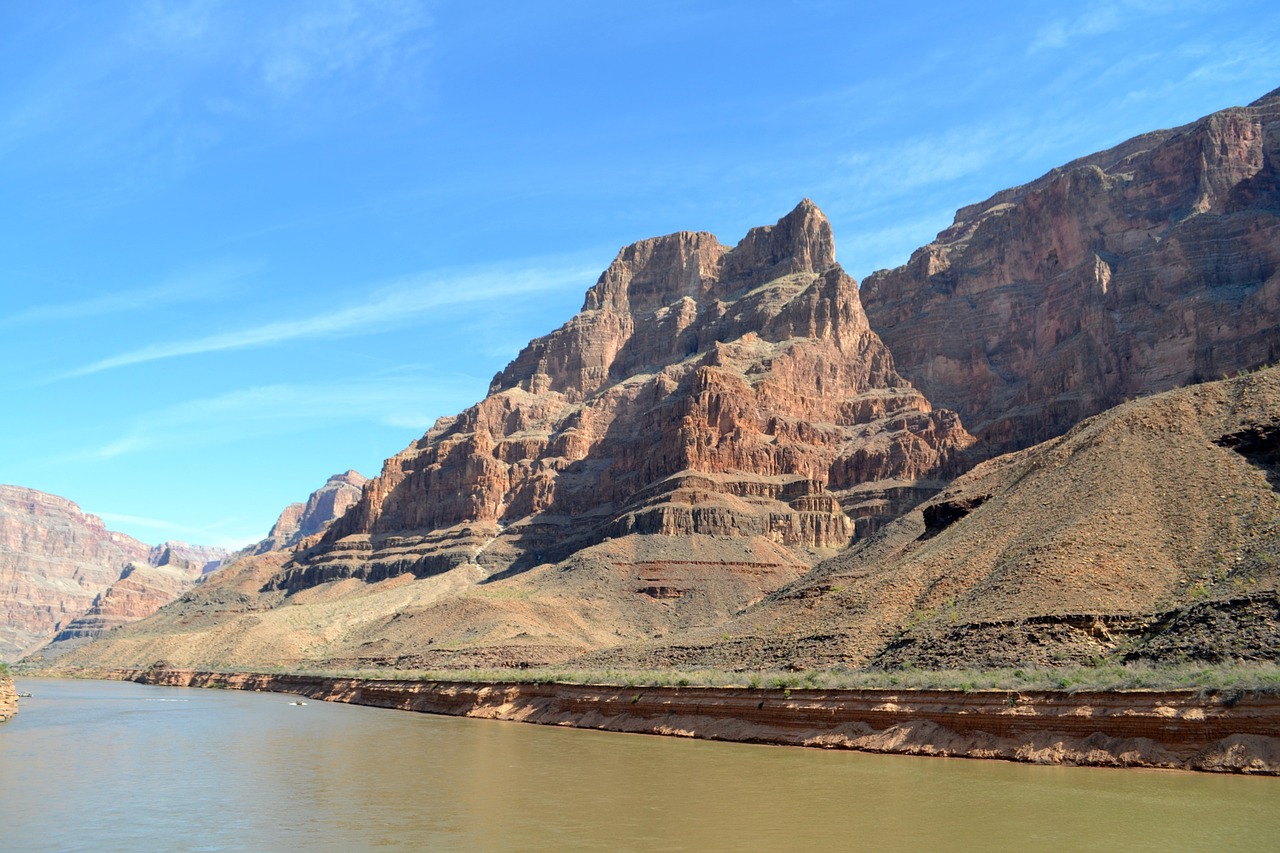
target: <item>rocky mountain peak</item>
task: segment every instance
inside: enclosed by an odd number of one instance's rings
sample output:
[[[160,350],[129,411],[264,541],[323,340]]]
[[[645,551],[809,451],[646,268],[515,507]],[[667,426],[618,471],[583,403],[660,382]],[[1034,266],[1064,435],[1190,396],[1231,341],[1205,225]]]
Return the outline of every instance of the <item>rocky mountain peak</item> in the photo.
[[[261,554],[293,547],[308,537],[324,531],[336,519],[342,516],[360,497],[362,488],[369,480],[352,468],[345,472],[330,476],[322,487],[313,492],[306,501],[289,504],[281,513],[267,537],[248,549],[251,554]]]
[[[722,278],[729,283],[748,287],[795,273],[820,273],[836,265],[834,237],[829,221],[813,201],[806,197],[788,214],[772,226],[762,226],[751,229],[743,240],[725,256]]]
[[[867,325],[854,280],[836,264],[830,222],[807,198],[774,225],[754,228],[731,250],[707,232],[683,232],[637,242],[623,249],[586,296],[583,310],[557,330],[530,343],[493,382],[486,398],[452,419],[443,419],[421,439],[388,462],[354,507],[276,583],[287,590],[346,575],[372,579],[407,572],[426,576],[474,563],[479,552],[493,571],[513,571],[629,536],[666,543],[679,555],[696,536],[723,537],[736,563],[767,563],[785,574],[876,526],[928,493],[949,472],[972,440],[953,413],[935,409],[894,370],[892,356]],[[797,550],[780,563],[778,547]],[[885,490],[867,484],[894,480]]]

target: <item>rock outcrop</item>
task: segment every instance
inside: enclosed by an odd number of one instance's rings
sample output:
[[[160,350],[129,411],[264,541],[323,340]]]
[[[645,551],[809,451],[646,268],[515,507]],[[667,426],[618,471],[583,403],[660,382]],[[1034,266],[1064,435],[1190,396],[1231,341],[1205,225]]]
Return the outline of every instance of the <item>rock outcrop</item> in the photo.
[[[206,575],[218,569],[229,558],[229,552],[225,549],[218,547],[195,545],[177,540],[171,540],[152,548],[148,556],[147,563],[154,567],[171,567],[182,570],[196,570],[199,575]]]
[[[96,597],[85,612],[57,626],[57,631],[48,643],[32,652],[28,657],[49,661],[118,627],[151,615],[189,590],[205,575],[205,561],[196,560],[191,562],[177,561],[157,566],[135,562],[127,565],[116,580]],[[211,561],[215,566],[220,565],[220,560]]]
[[[311,494],[306,502],[292,503],[284,509],[268,535],[251,549],[251,553],[258,554],[295,547],[305,539],[323,532],[360,499],[362,487],[369,479],[354,470],[349,470],[344,473],[331,476],[322,487]]]
[[[355,506],[279,579],[280,588],[294,590],[346,577],[376,580],[408,572],[422,577],[478,562],[489,576],[562,560],[590,545],[627,536],[687,537],[698,535],[777,544],[802,566],[875,529],[936,489],[959,469],[958,457],[971,440],[952,411],[936,410],[894,370],[892,357],[868,326],[854,281],[836,264],[830,225],[808,199],[774,226],[754,229],[732,250],[709,234],[684,232],[627,246],[588,292],[581,312],[552,334],[534,341],[494,380],[487,398],[456,417],[441,419],[422,439],[389,461]],[[749,545],[745,562],[777,564],[779,551]]]
[[[1205,696],[1191,690],[1114,692],[770,689],[687,687],[617,687],[555,683],[503,683],[343,679],[308,675],[196,672],[155,667],[139,672],[117,672],[112,675],[148,684],[284,692],[314,699],[430,713],[625,732],[888,753],[1110,767],[1147,767],[1280,776],[1280,700],[1275,696]]]
[[[203,666],[217,663],[432,666],[525,665],[562,661],[591,650],[718,623],[934,494],[962,469],[971,439],[954,413],[936,409],[895,372],[891,355],[867,325],[855,283],[836,263],[829,221],[807,199],[774,226],[756,228],[732,249],[705,233],[679,233],[626,246],[586,295],[582,311],[558,330],[529,344],[493,381],[487,398],[455,417],[445,418],[365,484],[360,499],[317,540],[302,540],[294,552],[268,551],[287,562],[276,572],[260,561],[233,565],[160,613],[76,654],[70,665],[165,659]]]
[[[1180,128],[1149,133],[1056,169],[1036,180],[960,210],[952,226],[914,254],[906,266],[868,276],[861,295],[872,326],[891,349],[900,371],[934,403],[958,411],[989,457],[1059,435],[1084,418],[1138,396],[1223,377],[1280,360],[1280,93],[1279,89],[1247,107],[1227,109]]]

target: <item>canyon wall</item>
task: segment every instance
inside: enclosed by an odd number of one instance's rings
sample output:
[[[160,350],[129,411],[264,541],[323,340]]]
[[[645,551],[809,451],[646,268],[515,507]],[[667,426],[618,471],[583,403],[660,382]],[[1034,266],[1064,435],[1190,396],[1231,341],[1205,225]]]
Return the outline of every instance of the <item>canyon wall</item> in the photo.
[[[47,641],[59,624],[88,610],[95,597],[113,583],[130,562],[146,562],[152,548],[123,534],[108,531],[100,518],[86,513],[69,500],[30,489],[0,485],[0,660],[12,661]]]
[[[360,499],[362,487],[369,479],[354,470],[349,470],[344,473],[332,476],[304,502],[292,503],[283,510],[267,536],[249,550],[254,554],[262,554],[271,551],[293,548],[307,538],[322,533]]]
[[[83,642],[117,625],[146,616],[191,587],[199,578],[217,568],[228,553],[223,549],[172,541],[152,547],[123,534],[108,530],[100,518],[83,512],[75,503],[60,497],[21,487],[0,485],[0,625],[0,661],[14,661],[46,645],[54,638]]]
[[[1227,109],[1180,128],[1149,133],[1055,169],[1036,180],[959,210],[953,225],[914,253],[906,266],[866,277],[861,295],[872,326],[891,349],[900,371],[934,403],[958,411],[989,457],[1059,435],[1084,418],[1138,396],[1217,378],[1280,361],[1280,93],[1280,89],[1246,107]]]

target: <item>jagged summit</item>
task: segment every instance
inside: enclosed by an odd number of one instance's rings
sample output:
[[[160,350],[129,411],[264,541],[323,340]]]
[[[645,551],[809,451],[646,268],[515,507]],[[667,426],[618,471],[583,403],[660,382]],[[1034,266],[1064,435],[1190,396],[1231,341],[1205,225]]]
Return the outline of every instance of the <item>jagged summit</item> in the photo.
[[[298,502],[288,505],[281,513],[267,537],[248,549],[249,553],[260,554],[294,547],[308,537],[313,536],[325,530],[333,521],[341,516],[359,499],[362,488],[368,479],[352,468],[343,473],[330,476],[322,487],[311,494],[306,502]]]
[[[807,198],[774,225],[753,229],[731,250],[706,232],[684,232],[637,242],[623,249],[588,293],[583,311],[554,332],[530,343],[493,382],[487,398],[456,417],[443,419],[418,442],[387,463],[360,500],[278,583],[290,589],[344,576],[379,578],[407,572],[422,576],[480,563],[489,574],[517,571],[567,558],[610,540],[650,536],[685,561],[696,537],[715,536],[735,543],[698,556],[699,564],[750,563],[787,574],[874,528],[935,489],[971,440],[952,412],[937,411],[893,369],[892,357],[866,325],[855,282],[836,264],[830,224]]]
[[[607,310],[622,314],[642,314],[670,306],[687,297],[700,304],[708,300],[729,298],[738,290],[798,272],[820,273],[835,265],[834,242],[828,220],[813,202],[806,198],[775,225],[754,228],[732,249],[721,244],[714,235],[704,232],[683,232],[639,241],[624,248],[586,295],[582,311]]]
[[[974,204],[905,267],[871,276],[861,292],[835,261],[829,226],[811,201],[728,248],[708,233],[684,232],[627,246],[587,295],[582,313],[521,351],[478,404],[445,419],[386,464],[355,505],[309,548],[266,553],[220,572],[165,612],[74,653],[77,665],[144,666],[161,659],[199,666],[247,665],[416,668],[535,665],[801,667],[869,662],[963,665],[1093,659],[1276,656],[1276,371],[1138,401],[1076,424],[1111,401],[1276,361],[1280,350],[1280,111],[1275,92],[1249,107],[1234,107],[1180,128],[1146,134]],[[993,460],[940,489],[976,457],[1075,425],[1063,438]],[[984,437],[976,452],[957,414],[930,404],[963,406]]]

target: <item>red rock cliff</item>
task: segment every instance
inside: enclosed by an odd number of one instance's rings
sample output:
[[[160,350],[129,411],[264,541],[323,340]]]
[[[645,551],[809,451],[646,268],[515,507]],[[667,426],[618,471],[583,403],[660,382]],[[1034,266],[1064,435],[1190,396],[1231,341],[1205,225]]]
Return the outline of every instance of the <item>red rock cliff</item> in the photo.
[[[953,412],[935,409],[896,372],[888,350],[868,327],[855,282],[836,264],[830,223],[807,199],[774,226],[755,228],[732,250],[709,234],[683,232],[626,246],[587,294],[582,311],[557,331],[531,342],[494,380],[487,398],[454,418],[441,419],[422,439],[388,462],[357,503],[280,582],[290,588],[352,575],[374,579],[402,573],[430,574],[479,559],[493,573],[558,559],[604,538],[630,535],[760,537],[792,549],[810,564],[815,551],[843,547],[856,532],[868,532],[924,496],[955,468],[955,456],[972,441]]]
[[[896,270],[875,273],[864,282],[862,296],[872,326],[892,350],[902,372],[936,404],[957,410],[992,455],[1060,434],[1081,419],[1134,397],[1273,363],[1280,355],[1280,94],[1279,90],[1247,107],[1224,110],[1181,128],[1150,133],[1056,169],[1035,181],[958,211],[953,225]]]

